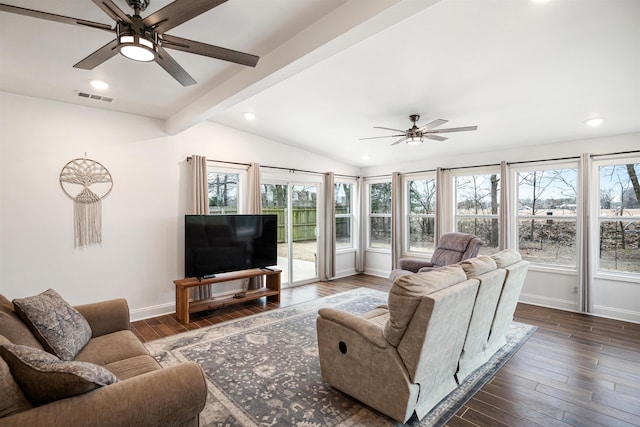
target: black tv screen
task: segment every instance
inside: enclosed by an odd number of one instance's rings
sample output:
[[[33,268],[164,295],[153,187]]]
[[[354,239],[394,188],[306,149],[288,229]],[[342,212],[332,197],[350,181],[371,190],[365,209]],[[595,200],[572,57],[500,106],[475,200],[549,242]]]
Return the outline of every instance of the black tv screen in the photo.
[[[219,273],[235,271],[272,266],[277,264],[277,215],[185,215],[185,277],[210,277]]]

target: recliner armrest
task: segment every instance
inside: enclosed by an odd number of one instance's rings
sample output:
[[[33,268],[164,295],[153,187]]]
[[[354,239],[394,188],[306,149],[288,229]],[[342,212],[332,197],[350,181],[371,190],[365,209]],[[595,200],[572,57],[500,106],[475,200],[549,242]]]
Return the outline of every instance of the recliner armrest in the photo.
[[[322,308],[318,310],[321,318],[332,321],[344,327],[352,330],[360,335],[379,348],[386,348],[390,346],[383,334],[383,329],[371,322],[356,315],[340,310],[332,308]]]
[[[415,273],[419,271],[422,267],[432,267],[435,265],[427,259],[415,258],[402,258],[398,261],[401,269],[410,271]]]
[[[207,388],[203,372],[195,362],[187,362],[161,369],[118,382],[74,397],[63,399],[30,409],[11,416],[0,418],[0,426],[18,426],[79,427],[83,426],[100,427],[129,426],[179,426],[199,415],[204,407],[207,394]]]
[[[92,338],[123,330],[130,330],[130,314],[128,304],[124,298],[99,302],[77,306],[73,307],[79,311],[89,324],[92,330]]]

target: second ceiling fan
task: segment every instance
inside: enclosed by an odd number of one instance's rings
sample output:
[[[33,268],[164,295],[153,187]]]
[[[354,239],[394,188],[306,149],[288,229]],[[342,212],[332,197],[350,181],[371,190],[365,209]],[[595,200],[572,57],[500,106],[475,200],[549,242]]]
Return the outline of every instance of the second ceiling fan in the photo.
[[[360,138],[360,140],[377,139],[381,138],[402,137],[390,145],[395,145],[405,141],[408,144],[419,144],[423,142],[423,138],[439,141],[445,141],[447,138],[437,134],[444,133],[466,131],[472,131],[477,130],[478,126],[471,126],[440,129],[434,129],[448,122],[448,120],[438,119],[432,121],[423,126],[418,127],[417,123],[420,119],[420,115],[414,114],[409,116],[410,121],[414,124],[410,129],[403,130],[385,127],[374,126],[375,129],[380,129],[398,132],[398,134],[372,137]]]

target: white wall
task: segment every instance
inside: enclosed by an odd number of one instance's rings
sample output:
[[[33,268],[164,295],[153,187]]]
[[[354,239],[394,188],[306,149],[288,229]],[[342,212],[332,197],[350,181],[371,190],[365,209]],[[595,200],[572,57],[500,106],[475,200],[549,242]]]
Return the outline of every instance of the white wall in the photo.
[[[183,276],[183,218],[188,206],[188,168],[185,158],[193,154],[202,154],[213,159],[322,171],[333,171],[340,174],[359,175],[359,169],[254,135],[206,122],[173,137],[163,133],[163,122],[152,119],[0,92],[0,292],[10,299],[36,294],[50,287],[55,289],[73,305],[120,297],[127,299],[135,319],[174,311],[175,298],[173,280]],[[115,187],[102,204],[102,245],[81,249],[73,248],[73,203],[61,190],[59,180],[61,169],[70,160],[84,156],[86,151],[87,157],[103,164],[111,172]]]

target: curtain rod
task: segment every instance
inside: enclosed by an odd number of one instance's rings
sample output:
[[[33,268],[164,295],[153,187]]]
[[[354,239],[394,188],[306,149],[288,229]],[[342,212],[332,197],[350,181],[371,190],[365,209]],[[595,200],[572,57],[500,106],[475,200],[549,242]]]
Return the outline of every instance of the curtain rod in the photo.
[[[593,154],[590,156],[591,158],[607,156],[619,155],[626,154],[639,154],[640,152],[640,150],[630,150],[632,151],[627,151],[611,153],[603,154]]]
[[[581,158],[579,157],[574,156],[572,157],[555,158],[549,159],[529,160],[528,161],[508,162],[507,163],[508,165],[525,164],[530,163],[547,162],[551,161],[568,160],[578,160]]]
[[[442,170],[458,170],[463,169],[478,168],[487,167],[500,166],[499,162],[498,164],[492,164],[476,165],[468,166],[456,167],[446,168],[442,168]]]
[[[314,174],[325,175],[327,173],[314,171],[300,169],[281,167],[264,165],[260,165],[261,168],[265,168],[289,171],[291,173],[298,172]],[[207,159],[207,162],[221,163],[228,164],[246,166],[248,167],[252,165],[248,163],[234,162],[221,160]],[[339,177],[355,178],[359,178],[359,176],[346,175],[342,174],[334,174],[334,176]],[[185,160],[190,161],[193,157],[189,156]]]

